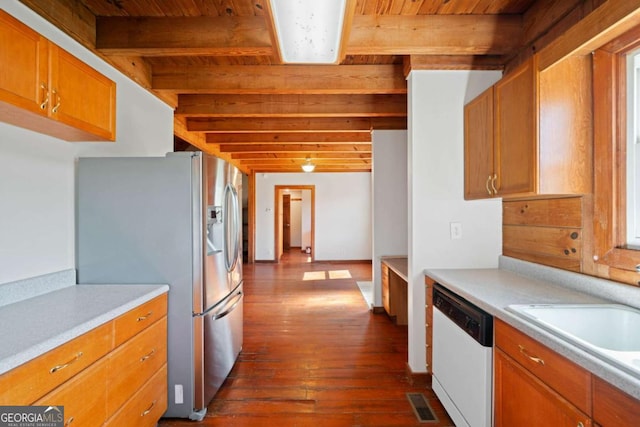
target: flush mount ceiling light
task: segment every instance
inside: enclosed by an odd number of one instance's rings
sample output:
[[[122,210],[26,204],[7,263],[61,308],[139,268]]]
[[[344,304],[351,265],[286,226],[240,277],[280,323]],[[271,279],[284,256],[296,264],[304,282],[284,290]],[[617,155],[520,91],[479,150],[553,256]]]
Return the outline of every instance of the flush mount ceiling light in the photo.
[[[270,0],[271,12],[275,26],[282,59],[286,63],[325,63],[329,64],[337,62],[344,22],[346,0]]]
[[[315,169],[315,166],[311,161],[309,157],[307,157],[306,162],[301,166],[303,171],[308,173],[311,172]]]

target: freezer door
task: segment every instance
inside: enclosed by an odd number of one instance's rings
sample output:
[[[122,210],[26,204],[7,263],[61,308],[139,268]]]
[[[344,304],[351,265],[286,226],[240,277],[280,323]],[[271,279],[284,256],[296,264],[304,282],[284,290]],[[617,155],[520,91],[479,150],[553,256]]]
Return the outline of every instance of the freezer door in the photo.
[[[204,393],[201,401],[196,400],[196,404],[202,404],[204,408],[212,399],[230,372],[241,350],[243,341],[243,289],[241,283],[229,297],[223,300],[220,305],[204,315]]]

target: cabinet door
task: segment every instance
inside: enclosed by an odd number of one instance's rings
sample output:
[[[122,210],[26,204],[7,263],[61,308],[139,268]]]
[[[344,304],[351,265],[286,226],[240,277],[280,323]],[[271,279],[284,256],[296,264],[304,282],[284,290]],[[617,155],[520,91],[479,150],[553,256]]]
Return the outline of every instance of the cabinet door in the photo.
[[[504,77],[495,84],[495,101],[494,105],[495,123],[495,171],[497,175],[496,186],[499,196],[518,194],[534,193],[537,189],[537,153],[536,84],[533,59],[523,64],[518,68]]]
[[[46,103],[48,88],[47,64],[48,44],[47,40],[0,9],[0,69],[0,102],[7,104],[0,106],[0,110],[5,110],[12,106],[45,116],[47,115],[47,107]]]
[[[91,140],[100,139],[115,140],[115,83],[59,47],[51,46],[51,105],[50,114],[54,119],[71,127],[65,139],[72,140]]]
[[[495,427],[529,426],[533,427],[537,426],[544,427],[550,426],[561,427],[591,426],[592,422],[588,417],[510,358],[496,347],[495,354],[495,396],[494,409]]]
[[[605,427],[613,426],[628,427],[636,426],[640,425],[640,401],[625,393],[612,385],[597,377],[594,377],[593,386],[593,418],[600,426]]]
[[[494,105],[494,89],[491,87],[466,105],[464,109],[464,121],[465,137],[464,141],[465,187],[465,199],[478,199],[492,196],[491,182],[494,174],[494,117],[493,113]]]

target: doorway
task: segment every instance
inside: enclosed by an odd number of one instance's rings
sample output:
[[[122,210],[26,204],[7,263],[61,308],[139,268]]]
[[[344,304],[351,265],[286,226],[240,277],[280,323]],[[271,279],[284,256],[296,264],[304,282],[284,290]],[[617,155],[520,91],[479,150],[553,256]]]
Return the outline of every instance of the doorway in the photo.
[[[315,249],[315,185],[275,185],[275,222],[274,226],[275,262],[279,262],[284,252],[289,249],[304,252],[313,260]]]

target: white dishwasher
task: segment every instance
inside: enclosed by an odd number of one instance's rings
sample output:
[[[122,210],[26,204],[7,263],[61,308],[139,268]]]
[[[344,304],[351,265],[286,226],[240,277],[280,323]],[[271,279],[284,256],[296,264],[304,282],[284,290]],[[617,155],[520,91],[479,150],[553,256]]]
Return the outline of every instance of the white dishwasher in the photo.
[[[493,320],[492,316],[463,298],[438,284],[434,284],[433,294],[433,351],[432,386],[434,391],[457,427],[490,427],[492,423],[492,372]]]

